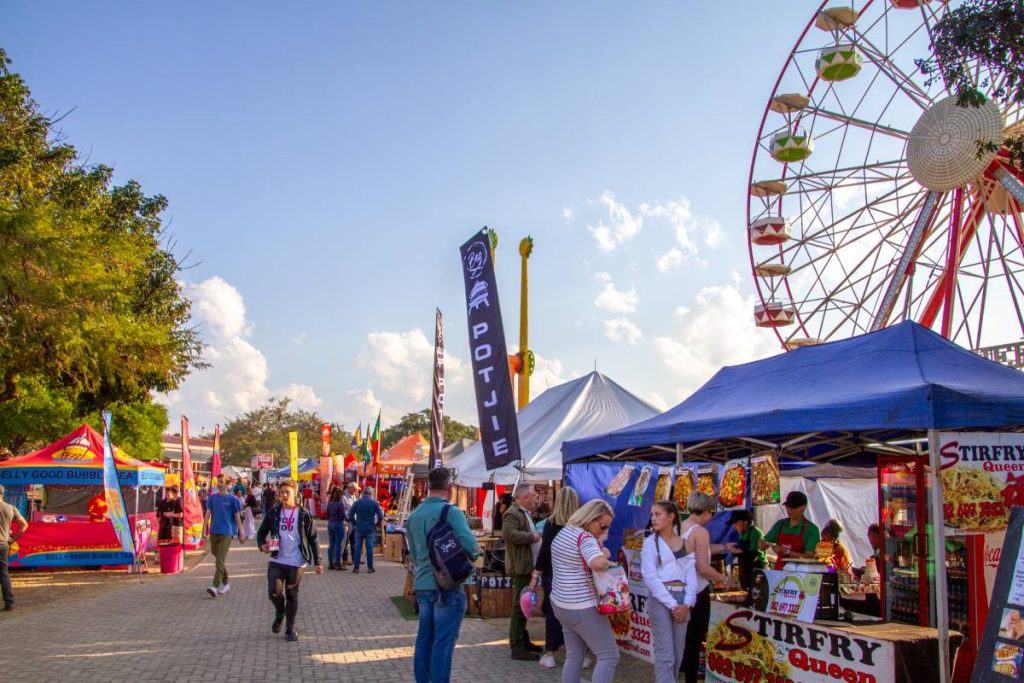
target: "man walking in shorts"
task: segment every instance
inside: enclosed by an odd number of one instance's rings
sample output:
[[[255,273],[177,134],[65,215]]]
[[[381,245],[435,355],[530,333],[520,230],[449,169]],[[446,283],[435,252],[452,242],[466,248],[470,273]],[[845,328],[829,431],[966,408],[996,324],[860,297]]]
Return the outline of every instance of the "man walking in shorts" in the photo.
[[[229,492],[227,479],[222,475],[217,479],[218,491],[208,497],[207,503],[206,524],[210,549],[215,559],[215,571],[212,585],[207,588],[207,593],[214,597],[225,594],[230,590],[226,565],[226,559],[233,537],[237,537],[240,543],[244,543],[245,538],[241,530],[241,505],[237,498]]]

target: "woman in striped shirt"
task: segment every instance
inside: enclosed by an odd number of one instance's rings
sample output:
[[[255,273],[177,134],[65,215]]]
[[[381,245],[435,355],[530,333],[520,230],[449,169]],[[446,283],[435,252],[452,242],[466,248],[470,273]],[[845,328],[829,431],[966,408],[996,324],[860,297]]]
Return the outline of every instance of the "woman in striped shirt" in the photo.
[[[579,683],[584,655],[588,647],[597,659],[592,678],[592,683],[612,683],[619,656],[609,618],[596,612],[597,602],[590,572],[609,568],[609,551],[600,544],[606,537],[614,516],[613,509],[603,500],[592,500],[581,507],[569,518],[567,524],[557,535],[551,545],[552,584],[551,601],[556,616],[563,627],[566,649],[562,678],[562,683]]]

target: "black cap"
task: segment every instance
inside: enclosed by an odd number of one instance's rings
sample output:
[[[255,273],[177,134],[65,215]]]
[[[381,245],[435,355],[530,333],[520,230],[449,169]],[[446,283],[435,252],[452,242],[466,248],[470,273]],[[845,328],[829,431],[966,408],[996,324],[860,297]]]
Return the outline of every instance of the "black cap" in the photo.
[[[803,492],[797,491],[792,491],[787,494],[785,501],[782,504],[787,507],[792,508],[798,508],[807,505],[808,501],[807,497]]]
[[[753,519],[750,511],[743,509],[739,510],[732,510],[728,523],[731,525],[742,521],[749,522]]]

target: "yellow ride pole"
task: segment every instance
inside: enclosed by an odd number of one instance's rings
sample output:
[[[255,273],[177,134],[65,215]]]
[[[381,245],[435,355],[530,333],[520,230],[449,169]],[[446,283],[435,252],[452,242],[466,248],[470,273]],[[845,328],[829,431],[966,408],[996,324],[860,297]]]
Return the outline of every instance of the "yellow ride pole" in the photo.
[[[520,410],[528,404],[530,399],[530,388],[529,379],[533,369],[532,354],[529,349],[528,340],[528,261],[533,249],[533,242],[532,237],[528,236],[519,243],[519,252],[521,256],[521,288],[519,353],[521,361],[519,365],[518,406]]]

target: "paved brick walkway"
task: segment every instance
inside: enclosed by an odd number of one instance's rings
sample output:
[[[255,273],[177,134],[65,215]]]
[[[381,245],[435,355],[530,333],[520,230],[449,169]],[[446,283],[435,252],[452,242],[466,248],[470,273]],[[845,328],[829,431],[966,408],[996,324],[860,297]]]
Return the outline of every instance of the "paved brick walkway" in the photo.
[[[0,613],[0,678],[4,681],[196,681],[226,683],[289,681],[373,682],[411,681],[416,622],[404,620],[388,597],[402,593],[404,568],[378,559],[376,574],[343,572],[307,573],[302,582],[297,628],[301,639],[294,644],[270,633],[272,608],[266,596],[265,557],[249,540],[243,547],[236,543],[227,557],[232,589],[228,595],[212,599],[204,592],[214,574],[212,557],[207,556],[195,570],[176,576],[147,576],[143,581],[99,596],[37,610]],[[544,670],[535,663],[509,660],[506,620],[465,619],[455,657],[452,681],[526,683],[560,681],[560,669]],[[617,680],[652,680],[652,670],[629,665],[624,655]]]

